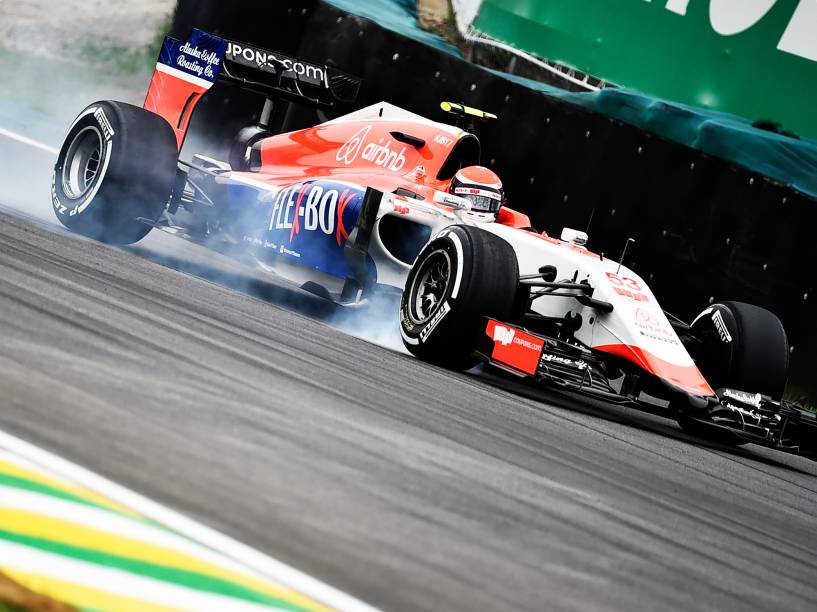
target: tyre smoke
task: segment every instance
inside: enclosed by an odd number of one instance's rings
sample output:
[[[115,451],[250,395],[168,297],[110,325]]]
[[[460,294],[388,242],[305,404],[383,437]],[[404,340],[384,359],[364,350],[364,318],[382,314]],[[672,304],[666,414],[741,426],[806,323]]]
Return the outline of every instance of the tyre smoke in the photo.
[[[108,27],[106,31],[118,31],[117,40],[102,36],[97,32],[77,32],[74,12],[85,10],[77,0],[68,0],[58,6],[47,0],[35,0],[24,15],[2,15],[0,30],[4,35],[0,48],[0,70],[3,94],[0,98],[0,208],[54,227],[55,231],[65,231],[54,211],[51,200],[51,182],[58,151],[72,121],[82,109],[98,100],[118,100],[141,106],[153,71],[152,63],[142,46],[151,36]],[[374,297],[367,306],[357,309],[339,307],[305,292],[277,287],[270,276],[220,254],[154,229],[148,236],[132,246],[122,248],[134,254],[319,320],[354,336],[395,350],[404,351],[397,323],[397,305],[394,298]],[[211,152],[224,149],[225,142],[213,142],[206,131],[199,129],[188,140],[182,158],[189,159],[194,151]],[[167,14],[174,3],[169,0],[148,0],[154,9]],[[145,158],[133,171],[135,175],[148,176],[152,171],[150,160]],[[138,35],[139,40],[126,40],[127,35]],[[61,25],[60,15],[65,16],[65,24]],[[59,34],[64,25],[65,37]],[[33,44],[39,40],[49,44]]]

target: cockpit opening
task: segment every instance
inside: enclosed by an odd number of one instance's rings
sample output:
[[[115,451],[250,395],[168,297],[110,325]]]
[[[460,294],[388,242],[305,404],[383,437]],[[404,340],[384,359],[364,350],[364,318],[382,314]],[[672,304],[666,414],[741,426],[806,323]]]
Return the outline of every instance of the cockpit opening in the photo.
[[[457,171],[464,167],[479,165],[481,157],[481,145],[479,140],[475,135],[469,134],[465,134],[454,147],[449,156],[441,168],[437,176],[437,180],[449,180],[453,178]]]

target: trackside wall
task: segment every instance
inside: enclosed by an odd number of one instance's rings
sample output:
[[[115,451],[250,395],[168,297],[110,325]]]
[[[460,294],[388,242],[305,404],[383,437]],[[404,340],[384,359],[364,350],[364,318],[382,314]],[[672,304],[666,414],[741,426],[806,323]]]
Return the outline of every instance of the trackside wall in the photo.
[[[179,0],[173,31],[184,34],[193,25],[233,38],[298,55],[310,61],[331,64],[365,79],[359,106],[386,100],[439,120],[446,120],[438,105],[442,99],[461,101],[499,114],[500,121],[481,130],[485,163],[497,169],[506,184],[510,205],[529,214],[536,226],[558,236],[563,226],[585,229],[592,214],[591,247],[617,259],[628,236],[637,239],[624,261],[650,282],[666,309],[689,320],[712,300],[730,299],[755,303],[775,311],[784,321],[793,348],[790,392],[817,395],[817,382],[811,372],[817,360],[816,292],[817,274],[810,258],[814,230],[817,226],[817,202],[782,184],[568,101],[558,99],[463,61],[455,56],[319,1],[266,2],[247,0],[239,4],[200,0]],[[238,129],[256,118],[260,101],[248,93],[216,90],[203,104],[193,126],[208,130],[210,150],[222,149]],[[277,129],[295,129],[325,118],[312,111],[281,111],[276,117]]]

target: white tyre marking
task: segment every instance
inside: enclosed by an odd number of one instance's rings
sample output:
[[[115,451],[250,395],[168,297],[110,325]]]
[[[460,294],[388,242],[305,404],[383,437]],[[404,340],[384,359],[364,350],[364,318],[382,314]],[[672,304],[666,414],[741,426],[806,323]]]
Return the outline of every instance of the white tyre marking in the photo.
[[[702,313],[698,315],[692,323],[691,325],[695,325],[698,321],[707,315],[712,313],[714,309],[712,307],[708,307],[710,308],[705,309]]]
[[[414,346],[419,345],[419,341],[420,340],[409,337],[405,332],[402,325],[400,327],[401,335],[404,341],[409,344]]]
[[[457,254],[457,269],[455,281],[451,296],[453,298],[457,298],[461,284],[463,269],[463,249],[462,244],[458,236],[452,231],[449,236],[455,247]]]
[[[420,341],[424,343],[427,339],[451,309],[447,301],[446,300],[441,307],[428,324],[420,331]]]

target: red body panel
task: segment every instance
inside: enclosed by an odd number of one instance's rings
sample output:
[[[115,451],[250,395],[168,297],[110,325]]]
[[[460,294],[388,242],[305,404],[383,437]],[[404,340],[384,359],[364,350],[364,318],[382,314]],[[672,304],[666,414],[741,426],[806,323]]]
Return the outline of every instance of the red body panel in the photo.
[[[501,324],[493,320],[489,320],[486,329],[486,334],[495,342],[491,358],[496,362],[517,371],[531,376],[536,374],[539,362],[544,346],[544,341],[537,337],[512,327]]]
[[[531,222],[529,217],[523,213],[516,211],[505,206],[503,206],[500,210],[497,216],[497,222],[508,226],[520,229],[531,227]]]
[[[428,202],[433,202],[435,191],[449,192],[451,178],[441,180],[437,178],[441,169],[452,152],[457,141],[451,134],[433,126],[404,121],[364,121],[329,123],[299,131],[269,137],[261,143],[261,167],[258,172],[234,174],[276,186],[286,186],[303,181],[322,178],[368,186],[384,192],[393,192],[402,189],[418,194]],[[504,206],[496,222],[519,228],[531,226],[528,216]],[[418,147],[401,142],[393,136],[394,131],[425,140],[425,145]]]
[[[380,175],[389,182],[403,176],[411,176],[418,182],[432,184],[456,142],[450,134],[432,126],[400,121],[352,121],[326,124],[265,139],[261,146],[262,173],[278,174],[283,173],[331,177],[348,174]],[[392,132],[400,132],[425,141],[424,145],[419,148],[395,139]]]
[[[173,129],[177,139],[177,147],[181,149],[193,111],[203,95],[209,88],[161,71],[157,68],[154,73],[148,93],[144,104],[144,108],[161,116],[166,119]]]
[[[645,370],[690,393],[700,396],[712,396],[716,395],[696,366],[684,367],[667,362],[638,347],[619,344],[595,347],[597,350],[621,357],[640,366]]]

